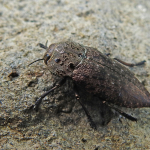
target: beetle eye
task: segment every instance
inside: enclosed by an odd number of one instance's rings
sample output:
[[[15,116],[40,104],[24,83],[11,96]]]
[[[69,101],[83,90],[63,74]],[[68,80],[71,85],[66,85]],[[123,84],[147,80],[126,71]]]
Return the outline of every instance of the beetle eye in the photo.
[[[55,60],[56,63],[59,63],[60,61],[59,57],[58,59],[57,57]]]
[[[48,54],[44,55],[44,56],[43,60],[44,58],[44,62],[47,66],[47,62],[50,58],[50,55]]]

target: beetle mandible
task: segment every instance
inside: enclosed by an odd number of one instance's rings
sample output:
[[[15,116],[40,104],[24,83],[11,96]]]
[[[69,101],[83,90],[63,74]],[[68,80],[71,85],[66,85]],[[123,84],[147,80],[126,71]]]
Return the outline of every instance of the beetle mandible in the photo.
[[[50,45],[49,47],[40,43],[39,44],[40,47],[46,49],[46,54],[45,52],[44,57],[33,62],[30,65],[35,62],[40,60],[44,60],[44,63],[48,66],[52,73],[61,77],[63,79],[59,82],[51,89],[42,95],[41,96],[32,107],[33,109],[37,110],[43,98],[53,91],[57,88],[63,85],[68,78],[73,79],[74,86],[75,96],[81,105],[85,112],[93,128],[97,128],[91,117],[88,111],[80,100],[78,92],[79,88],[84,90],[92,95],[97,97],[109,106],[111,107],[127,118],[133,121],[137,121],[137,119],[114,107],[111,105],[114,104],[122,107],[135,108],[146,107],[150,107],[150,93],[146,89],[139,81],[131,71],[123,65],[132,66],[143,65],[145,61],[135,64],[129,64],[122,61],[116,58],[112,59],[108,56],[109,54],[105,55],[100,52],[94,48],[81,45],[72,41],[67,41],[65,42],[55,43]]]

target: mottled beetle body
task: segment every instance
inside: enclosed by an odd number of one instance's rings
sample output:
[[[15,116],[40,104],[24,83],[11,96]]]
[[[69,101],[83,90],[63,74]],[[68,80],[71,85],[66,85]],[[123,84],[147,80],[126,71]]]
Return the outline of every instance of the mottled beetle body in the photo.
[[[130,71],[125,67],[118,62],[125,63],[120,60],[116,59],[116,60],[110,58],[106,55],[103,54],[96,49],[91,47],[87,47],[71,41],[63,42],[52,44],[48,47],[43,45],[39,43],[40,47],[41,47],[47,50],[43,58],[38,60],[44,60],[45,63],[50,71],[54,74],[62,77],[62,80],[57,84],[50,90],[42,95],[31,108],[37,110],[43,98],[47,95],[52,91],[64,84],[67,78],[73,80],[74,85],[74,89],[76,98],[82,106],[93,128],[97,128],[93,121],[89,113],[86,109],[83,103],[80,101],[78,93],[79,89],[82,91],[83,90],[98,98],[112,108],[116,110],[121,114],[132,121],[136,121],[137,119],[125,113],[110,105],[113,104],[124,107],[135,108],[146,107],[150,107],[150,94],[146,89],[138,80],[131,71]],[[139,65],[144,63],[146,61],[143,61],[135,65]],[[134,66],[132,63],[131,66]]]
[[[53,73],[63,77],[66,76],[71,77],[75,84],[81,88],[95,96],[99,97],[103,101],[109,102],[120,106],[133,108],[144,107],[150,107],[150,94],[140,82],[136,78],[132,72],[115,60],[108,57],[103,54],[96,49],[91,47],[86,47],[79,44],[73,42],[67,41],[68,42],[63,42],[50,45],[45,54],[45,56],[50,56],[49,60],[45,62],[51,71]]]

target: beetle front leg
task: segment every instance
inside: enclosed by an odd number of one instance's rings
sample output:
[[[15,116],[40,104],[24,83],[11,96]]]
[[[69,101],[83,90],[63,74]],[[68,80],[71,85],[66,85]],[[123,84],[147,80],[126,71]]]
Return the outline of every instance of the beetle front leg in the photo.
[[[79,97],[78,91],[76,85],[74,85],[74,88],[76,100],[78,100],[78,101],[82,107],[90,123],[90,126],[94,129],[96,130],[97,129],[96,125],[93,120],[88,111],[84,105],[80,100],[80,95]]]
[[[37,111],[38,111],[38,109],[41,103],[43,98],[48,95],[48,94],[56,89],[61,86],[66,82],[66,77],[65,77],[57,83],[54,87],[45,93],[41,95],[39,99],[37,99],[37,102],[36,100],[35,105],[33,105],[29,108],[32,108]]]
[[[47,46],[48,41],[46,41],[45,45],[41,43],[38,43],[37,45],[44,49],[45,49],[49,48]]]

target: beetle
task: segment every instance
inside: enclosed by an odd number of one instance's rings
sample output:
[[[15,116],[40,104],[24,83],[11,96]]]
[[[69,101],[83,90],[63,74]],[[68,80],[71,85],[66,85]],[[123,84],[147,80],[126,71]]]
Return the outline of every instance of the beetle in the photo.
[[[81,101],[78,90],[83,90],[98,98],[112,108],[119,112],[120,114],[133,121],[137,121],[137,119],[113,106],[114,105],[130,108],[150,107],[150,94],[147,90],[142,84],[128,68],[123,65],[134,67],[133,66],[143,65],[145,62],[145,60],[140,62],[136,64],[130,64],[116,58],[113,59],[109,57],[109,54],[104,55],[99,51],[96,48],[84,46],[78,43],[71,41],[66,41],[52,44],[48,47],[40,43],[39,44],[40,47],[46,49],[46,54],[45,52],[44,57],[33,62],[30,65],[39,60],[44,60],[45,65],[46,64],[53,74],[58,76],[62,78],[58,83],[56,83],[54,87],[42,95],[40,97],[32,107],[34,109],[37,111],[41,103],[43,98],[53,91],[61,86],[65,83],[67,79],[71,79],[73,81],[75,94],[76,99],[78,100],[85,112],[92,127],[96,129],[96,126],[91,117],[88,111],[84,105]]]

